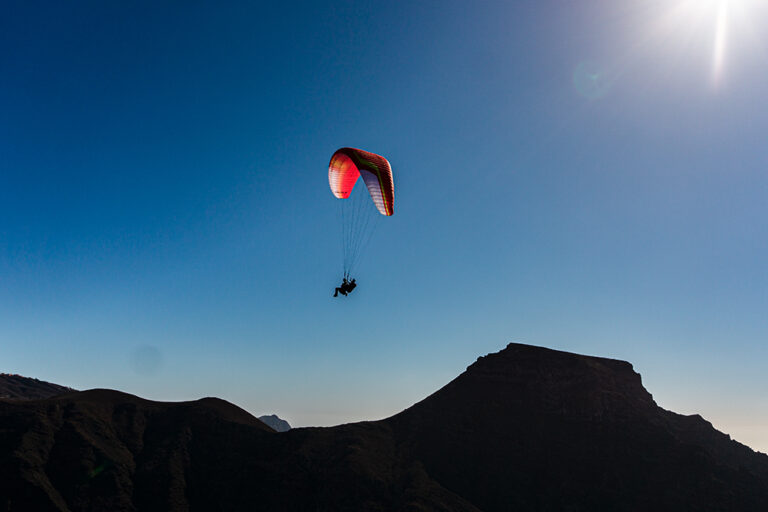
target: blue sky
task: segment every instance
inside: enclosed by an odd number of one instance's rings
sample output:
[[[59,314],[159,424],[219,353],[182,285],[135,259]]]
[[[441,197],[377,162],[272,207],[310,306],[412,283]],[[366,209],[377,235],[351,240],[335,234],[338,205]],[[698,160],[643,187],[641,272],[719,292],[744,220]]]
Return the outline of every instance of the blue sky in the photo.
[[[464,2],[208,3],[3,2],[0,12],[0,369],[80,388],[111,387],[161,401],[221,396],[257,414],[275,412],[295,425],[324,425],[389,416],[440,388],[478,357],[515,341],[632,361],[660,406],[684,413],[698,413],[755,450],[768,451],[768,379],[763,372],[768,351],[768,228],[767,71],[764,65],[766,10],[750,0],[698,2],[641,0],[622,2]],[[328,189],[327,163],[341,145],[361,148],[387,156],[395,172],[395,216],[381,220],[356,274],[361,286],[344,301],[329,297],[341,276],[337,203]]]

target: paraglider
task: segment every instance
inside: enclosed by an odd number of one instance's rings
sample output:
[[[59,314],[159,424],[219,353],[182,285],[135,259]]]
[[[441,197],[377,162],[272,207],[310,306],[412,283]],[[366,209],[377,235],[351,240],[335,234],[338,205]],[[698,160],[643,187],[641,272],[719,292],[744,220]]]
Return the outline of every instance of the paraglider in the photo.
[[[333,297],[337,297],[339,293],[345,296],[352,292],[356,286],[356,281],[354,278],[349,282],[345,276],[342,282],[341,286],[336,288]]]
[[[340,293],[345,296],[356,287],[355,280],[349,278],[354,269],[377,224],[376,219],[378,213],[389,218],[394,213],[394,185],[391,167],[387,159],[379,155],[358,149],[346,147],[338,150],[333,154],[329,166],[329,185],[334,196],[340,200],[340,217],[342,228],[343,278],[342,284],[335,289],[334,298]],[[361,191],[353,194],[353,189],[361,176],[366,186],[368,194]],[[376,209],[371,208],[371,199]]]

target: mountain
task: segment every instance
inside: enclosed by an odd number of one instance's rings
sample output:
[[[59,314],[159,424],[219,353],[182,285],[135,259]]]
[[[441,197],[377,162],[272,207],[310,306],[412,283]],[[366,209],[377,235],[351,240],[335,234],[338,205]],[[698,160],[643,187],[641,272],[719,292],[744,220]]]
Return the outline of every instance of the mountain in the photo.
[[[15,399],[34,399],[47,398],[58,395],[71,392],[76,390],[71,388],[14,374],[0,373],[0,398]]]
[[[216,510],[347,511],[591,511],[762,511],[768,509],[768,457],[731,440],[699,416],[681,416],[658,407],[629,363],[511,343],[503,351],[480,358],[441,390],[389,419],[323,428],[297,428],[281,434],[232,404],[212,398],[180,403],[152,402],[114,391],[93,390],[33,401],[0,401],[0,509],[54,511]]]
[[[263,415],[258,417],[258,419],[272,428],[278,432],[285,432],[291,429],[290,425],[287,421],[280,418],[276,415],[272,414],[273,415]]]
[[[768,510],[768,457],[731,440],[699,416],[681,416],[658,407],[629,362],[586,356],[512,343],[502,352],[480,358],[455,380],[431,396],[387,421],[407,452],[422,462],[429,475],[483,510],[741,510]]]

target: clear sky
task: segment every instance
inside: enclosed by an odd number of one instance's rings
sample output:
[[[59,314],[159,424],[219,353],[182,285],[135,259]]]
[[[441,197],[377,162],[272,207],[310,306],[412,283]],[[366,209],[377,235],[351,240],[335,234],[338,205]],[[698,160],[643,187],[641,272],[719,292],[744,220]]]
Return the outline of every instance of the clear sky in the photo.
[[[513,341],[630,360],[661,407],[697,414],[751,447],[768,452],[768,66],[768,10],[756,0],[676,0],[481,2],[38,2],[2,1],[0,15],[0,369],[79,388],[110,387],[162,401],[221,396],[258,415],[273,412],[299,426],[382,418],[399,411],[444,385],[480,356]],[[345,299],[331,299],[341,263],[337,202],[328,188],[327,167],[332,152],[343,145],[362,148],[388,157],[395,174],[395,215],[381,220],[357,273],[359,288]]]

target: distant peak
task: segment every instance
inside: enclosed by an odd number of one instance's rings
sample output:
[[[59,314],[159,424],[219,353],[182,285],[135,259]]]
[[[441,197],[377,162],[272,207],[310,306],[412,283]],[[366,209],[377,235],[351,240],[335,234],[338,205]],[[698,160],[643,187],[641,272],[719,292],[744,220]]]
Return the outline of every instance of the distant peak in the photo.
[[[278,432],[284,432],[290,430],[292,428],[288,422],[280,418],[274,414],[268,415],[263,415],[258,418],[262,422],[270,427],[274,430]]]

